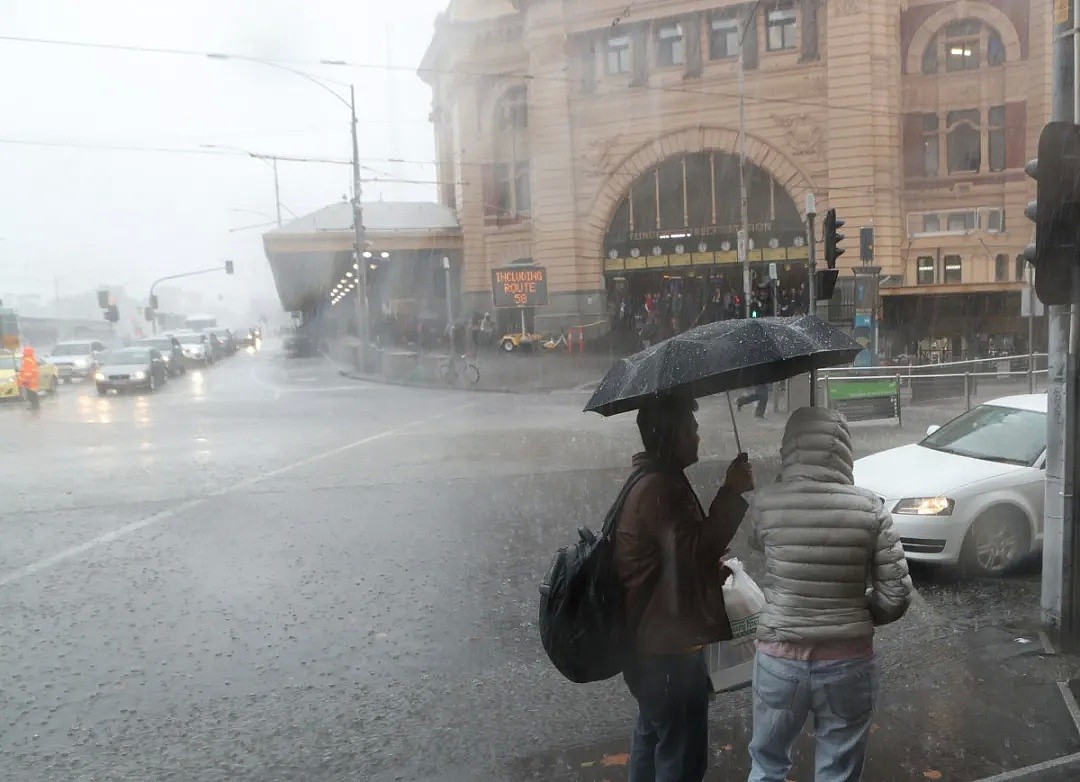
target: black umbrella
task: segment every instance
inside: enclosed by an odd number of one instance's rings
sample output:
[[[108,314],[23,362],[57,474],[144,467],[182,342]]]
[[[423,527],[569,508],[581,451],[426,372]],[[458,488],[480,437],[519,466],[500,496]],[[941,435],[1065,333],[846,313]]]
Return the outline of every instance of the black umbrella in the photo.
[[[850,363],[863,348],[845,333],[813,316],[726,320],[693,328],[617,362],[607,373],[584,409],[607,416],[639,408],[648,399],[664,393],[686,395],[697,398],[721,392],[779,381],[820,368]]]

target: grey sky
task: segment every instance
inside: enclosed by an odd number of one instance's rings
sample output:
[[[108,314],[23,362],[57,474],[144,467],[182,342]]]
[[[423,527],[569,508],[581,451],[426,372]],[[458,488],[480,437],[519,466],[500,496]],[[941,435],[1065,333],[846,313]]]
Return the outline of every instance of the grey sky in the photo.
[[[233,146],[269,154],[347,160],[350,155],[348,109],[321,89],[292,74],[255,63],[0,41],[0,69],[6,76],[0,96],[0,172],[0,292],[39,292],[49,300],[56,282],[62,295],[104,284],[121,284],[137,295],[156,277],[234,259],[243,272],[232,280],[210,276],[184,282],[190,290],[237,292],[244,283],[266,289],[270,279],[258,229],[230,233],[230,229],[267,221],[264,217],[231,209],[274,213],[272,169],[244,156],[138,152],[16,144],[22,141],[197,149],[206,144]],[[393,64],[417,66],[430,37],[434,18],[446,0],[190,0],[180,3],[110,0],[5,0],[0,35],[233,53],[278,60],[342,60],[383,65],[391,48]],[[356,83],[362,163],[408,179],[433,180],[434,167],[391,165],[385,158],[433,160],[429,89],[410,71],[295,65],[313,74],[342,82],[333,86],[347,95],[347,82]],[[349,166],[282,162],[279,168],[282,202],[300,215],[350,193]],[[365,199],[434,198],[434,186],[365,183]],[[389,122],[391,89],[399,124]]]

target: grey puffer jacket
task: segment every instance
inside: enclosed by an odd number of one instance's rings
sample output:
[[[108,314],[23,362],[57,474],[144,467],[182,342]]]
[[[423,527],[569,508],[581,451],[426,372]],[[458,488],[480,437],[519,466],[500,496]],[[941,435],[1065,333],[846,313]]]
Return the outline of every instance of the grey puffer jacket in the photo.
[[[761,489],[752,498],[749,510],[751,545],[766,553],[766,576],[762,585],[767,604],[758,622],[758,640],[810,644],[872,637],[875,627],[900,619],[909,607],[912,586],[903,549],[892,526],[891,516],[874,493],[854,486],[851,438],[844,416],[828,409],[806,407],[793,413],[786,427],[781,450],[782,466],[777,482]]]

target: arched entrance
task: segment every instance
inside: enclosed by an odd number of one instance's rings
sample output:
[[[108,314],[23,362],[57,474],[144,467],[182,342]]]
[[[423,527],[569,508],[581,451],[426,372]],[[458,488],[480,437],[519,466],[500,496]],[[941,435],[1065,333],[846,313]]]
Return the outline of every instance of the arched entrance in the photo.
[[[660,336],[701,323],[740,315],[742,304],[742,266],[738,263],[737,236],[741,223],[739,157],[724,150],[714,149],[673,155],[639,175],[617,204],[603,240],[605,282],[617,329],[636,330],[652,318]],[[796,204],[784,186],[763,167],[748,160],[746,168],[749,256],[754,293],[751,310],[759,315],[793,313],[804,309],[807,253],[804,224]],[[770,273],[776,273],[778,294],[773,301]]]

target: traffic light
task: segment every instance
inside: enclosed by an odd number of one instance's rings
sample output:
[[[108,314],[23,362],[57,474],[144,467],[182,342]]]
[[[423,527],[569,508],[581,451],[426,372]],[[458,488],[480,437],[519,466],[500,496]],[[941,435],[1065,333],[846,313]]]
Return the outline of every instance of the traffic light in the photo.
[[[1037,198],[1027,204],[1025,215],[1035,223],[1035,242],[1025,248],[1023,255],[1035,268],[1035,290],[1040,300],[1047,305],[1069,305],[1072,299],[1072,267],[1080,262],[1080,143],[1080,125],[1067,122],[1051,122],[1045,126],[1040,135],[1037,158],[1026,163],[1025,172],[1037,181]]]
[[[156,294],[151,294],[149,298],[149,307],[154,310],[159,309],[159,300]]]
[[[108,321],[114,323],[118,322],[119,318],[118,307],[115,305],[108,305],[105,309],[104,317]]]
[[[234,274],[234,262],[230,260],[225,260],[225,270],[226,274],[230,275]]]
[[[100,290],[97,292],[98,306],[102,309],[107,309],[110,305],[110,296],[108,290]]]
[[[846,236],[838,231],[846,222],[836,217],[836,210],[831,208],[827,212],[824,219],[823,227],[824,249],[826,262],[829,269],[835,269],[837,258],[846,251],[839,246]]]
[[[150,322],[154,321],[155,317],[155,310],[151,307],[146,307],[144,310],[144,316],[146,321]]]

